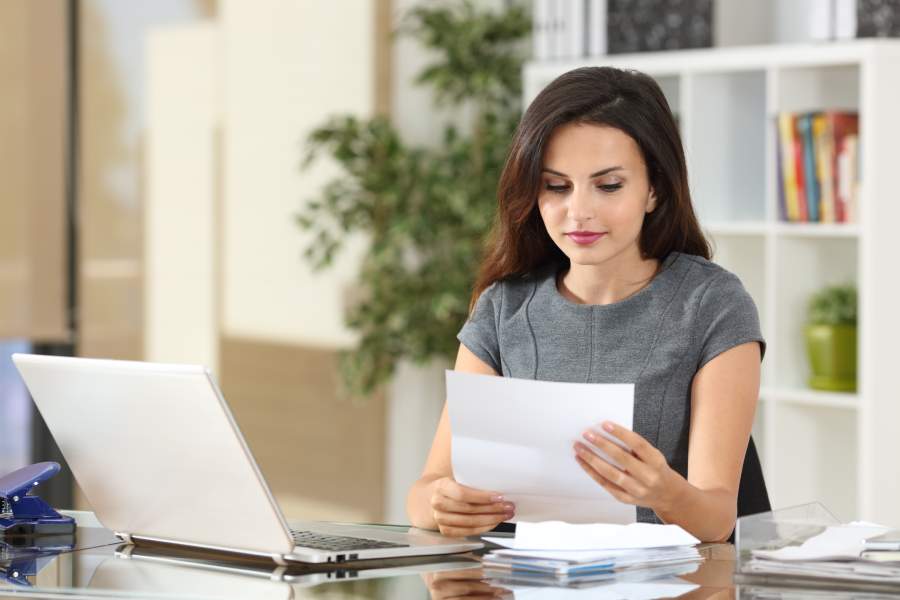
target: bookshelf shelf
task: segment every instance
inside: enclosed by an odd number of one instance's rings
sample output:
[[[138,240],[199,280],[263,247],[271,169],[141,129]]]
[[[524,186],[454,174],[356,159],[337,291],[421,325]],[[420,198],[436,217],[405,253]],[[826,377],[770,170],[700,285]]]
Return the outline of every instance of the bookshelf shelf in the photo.
[[[766,401],[802,405],[857,410],[859,406],[859,398],[857,394],[853,393],[829,392],[800,388],[767,388],[761,389],[760,396]]]
[[[856,224],[792,223],[777,223],[774,230],[776,234],[785,237],[835,238],[853,238],[858,237],[860,233],[860,227]]]
[[[738,275],[757,303],[768,347],[763,365],[761,399],[754,422],[754,438],[759,448],[773,505],[783,507],[811,500],[821,501],[843,519],[857,518],[900,525],[900,384],[894,358],[900,343],[900,278],[895,276],[900,202],[896,189],[896,149],[900,133],[900,40],[871,39],[803,44],[719,48],[646,53],[527,63],[524,69],[524,98],[526,105],[551,79],[580,66],[607,65],[640,70],[656,78],[677,116],[684,143],[693,198],[701,225],[714,243],[715,260]],[[860,182],[855,223],[787,223],[779,220],[776,157],[775,114],[821,110],[846,110],[859,112]],[[807,389],[808,368],[803,333],[809,296],[826,285],[854,283],[859,291],[857,394],[828,393]]]

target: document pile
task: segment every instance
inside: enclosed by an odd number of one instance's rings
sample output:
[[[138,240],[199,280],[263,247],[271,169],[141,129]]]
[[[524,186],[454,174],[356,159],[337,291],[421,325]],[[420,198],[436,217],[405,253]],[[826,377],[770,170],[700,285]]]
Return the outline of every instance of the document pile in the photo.
[[[604,524],[570,524],[557,521],[535,523],[518,522],[515,538],[484,537],[484,540],[504,547],[486,554],[483,559],[484,567],[506,578],[514,574],[520,579],[547,577],[554,578],[558,583],[628,578],[633,581],[688,573],[694,571],[702,557],[694,546],[700,542],[677,525],[661,525],[638,523],[626,525]]]
[[[753,550],[750,559],[743,568],[743,572],[761,575],[827,580],[837,582],[886,584],[900,590],[900,561],[884,560],[889,557],[877,554],[878,544],[872,539],[889,532],[889,527],[863,522],[854,522],[849,524],[828,526],[823,532],[808,539],[798,546],[789,546],[775,550]],[[867,540],[872,540],[872,544],[867,546]]]

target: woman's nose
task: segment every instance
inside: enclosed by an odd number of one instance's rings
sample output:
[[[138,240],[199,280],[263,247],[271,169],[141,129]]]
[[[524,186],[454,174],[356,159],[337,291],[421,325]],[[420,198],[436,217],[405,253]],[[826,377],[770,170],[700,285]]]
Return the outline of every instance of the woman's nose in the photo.
[[[568,216],[573,220],[578,222],[590,220],[593,216],[593,204],[589,188],[582,186],[575,186],[568,200]]]

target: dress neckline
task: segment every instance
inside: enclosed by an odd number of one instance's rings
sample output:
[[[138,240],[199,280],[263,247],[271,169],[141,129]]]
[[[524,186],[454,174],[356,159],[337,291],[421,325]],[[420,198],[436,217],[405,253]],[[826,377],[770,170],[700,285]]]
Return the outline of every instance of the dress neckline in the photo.
[[[673,250],[661,261],[659,269],[648,284],[633,294],[619,301],[607,304],[589,304],[573,302],[564,296],[558,288],[558,281],[561,267],[552,267],[543,284],[548,290],[553,304],[569,310],[588,312],[593,311],[614,311],[631,305],[650,295],[667,279],[672,276],[674,269],[671,268],[681,253]]]

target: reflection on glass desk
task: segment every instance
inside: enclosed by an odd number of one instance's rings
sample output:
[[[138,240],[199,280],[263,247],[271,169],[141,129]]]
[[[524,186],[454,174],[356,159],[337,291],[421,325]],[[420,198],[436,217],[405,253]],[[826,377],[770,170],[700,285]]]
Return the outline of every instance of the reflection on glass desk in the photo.
[[[706,559],[694,572],[645,581],[636,576],[609,581],[581,583],[586,587],[555,587],[546,583],[519,580],[481,569],[478,556],[472,554],[366,561],[366,569],[357,568],[360,563],[344,563],[341,568],[318,565],[300,565],[281,567],[265,561],[236,562],[203,552],[124,545],[95,521],[90,513],[69,512],[79,524],[72,550],[64,549],[54,556],[40,552],[41,563],[35,572],[17,583],[0,579],[0,597],[135,598],[249,598],[410,599],[421,600],[455,598],[526,598],[540,600],[577,596],[585,598],[734,598],[736,591],[731,579],[734,568],[734,551],[730,545],[707,545],[700,550]]]

